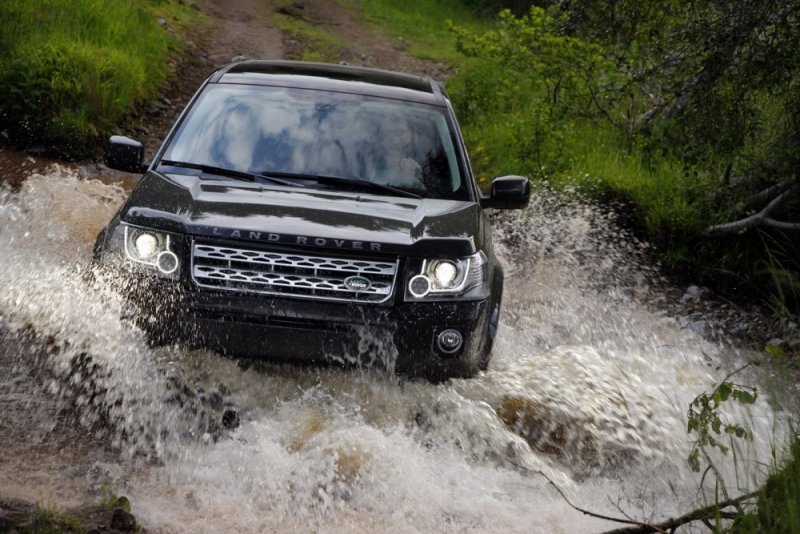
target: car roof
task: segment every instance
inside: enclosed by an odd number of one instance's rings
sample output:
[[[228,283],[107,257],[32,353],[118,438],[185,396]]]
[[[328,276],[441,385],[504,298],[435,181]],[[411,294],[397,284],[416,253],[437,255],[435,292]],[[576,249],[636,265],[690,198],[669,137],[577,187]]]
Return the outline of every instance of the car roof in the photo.
[[[209,79],[209,83],[256,85],[265,85],[316,89],[360,94],[392,98],[441,105],[445,104],[440,84],[430,78],[391,71],[346,65],[276,60],[249,60],[230,64],[216,71]]]

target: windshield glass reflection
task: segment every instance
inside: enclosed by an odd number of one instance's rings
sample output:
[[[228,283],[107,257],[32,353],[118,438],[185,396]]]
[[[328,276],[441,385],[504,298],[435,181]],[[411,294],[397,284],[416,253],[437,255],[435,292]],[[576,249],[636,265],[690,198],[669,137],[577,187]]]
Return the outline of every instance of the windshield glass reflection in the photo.
[[[259,174],[272,172],[335,176],[365,180],[410,191],[425,197],[464,200],[469,198],[459,170],[458,160],[446,118],[439,108],[409,102],[314,90],[273,87],[215,85],[207,88],[165,153],[164,159],[208,165]]]

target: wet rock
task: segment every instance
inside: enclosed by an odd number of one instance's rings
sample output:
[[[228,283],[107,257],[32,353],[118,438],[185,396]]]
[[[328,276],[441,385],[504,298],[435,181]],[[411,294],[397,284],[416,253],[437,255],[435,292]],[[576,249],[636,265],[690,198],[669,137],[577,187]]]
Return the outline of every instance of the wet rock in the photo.
[[[681,298],[681,302],[699,302],[703,296],[706,290],[694,285],[690,285],[687,289],[683,296]]]
[[[137,524],[136,522],[136,518],[130,513],[121,508],[118,508],[114,510],[111,521],[111,528],[114,529],[125,532],[132,532],[136,531]]]
[[[223,427],[227,430],[232,430],[237,428],[240,424],[240,417],[238,412],[239,411],[232,407],[227,407],[224,412],[222,418],[222,423]]]
[[[218,392],[213,392],[208,398],[208,404],[213,410],[218,411],[222,408],[224,403],[224,399],[222,395]]]

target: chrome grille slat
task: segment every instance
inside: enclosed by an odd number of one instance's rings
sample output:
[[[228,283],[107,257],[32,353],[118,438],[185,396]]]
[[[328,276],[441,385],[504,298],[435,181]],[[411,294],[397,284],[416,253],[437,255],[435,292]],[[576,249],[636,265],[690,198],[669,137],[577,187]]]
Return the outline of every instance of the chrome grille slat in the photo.
[[[378,261],[360,258],[352,259],[258,250],[194,242],[192,246],[191,275],[197,286],[246,293],[257,293],[273,295],[284,295],[301,298],[350,302],[384,302],[391,297],[398,272],[398,262]],[[354,290],[344,286],[344,280],[351,276],[362,276],[371,282],[370,288]]]

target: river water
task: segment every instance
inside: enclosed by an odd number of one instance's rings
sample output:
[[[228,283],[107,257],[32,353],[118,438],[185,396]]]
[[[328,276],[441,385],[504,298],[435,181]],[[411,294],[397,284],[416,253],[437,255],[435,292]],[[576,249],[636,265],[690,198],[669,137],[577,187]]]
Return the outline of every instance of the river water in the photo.
[[[85,270],[95,236],[112,215],[133,183],[97,167],[72,168],[22,159],[4,167],[6,186],[0,199],[0,495],[67,507],[115,493],[129,496],[138,519],[149,532],[412,531],[599,532],[615,525],[575,512],[544,477],[549,478],[578,506],[600,513],[656,521],[704,503],[699,477],[685,463],[693,439],[686,432],[686,412],[691,400],[753,355],[723,343],[706,341],[678,320],[648,306],[654,273],[641,259],[641,248],[617,230],[610,215],[592,206],[542,193],[528,209],[497,221],[496,235],[507,274],[503,320],[490,369],[478,377],[439,384],[402,380],[371,370],[241,364],[210,352],[172,347],[150,348],[140,331],[120,320],[123,303],[102,281],[90,282]],[[783,389],[760,370],[738,375],[737,381],[760,386],[761,397],[753,407],[728,409],[728,416],[754,429],[754,441],[737,444],[736,456],[714,457],[731,495],[755,486],[782,447],[787,417]],[[217,419],[234,406],[241,424],[224,430]],[[365,339],[363,361],[380,358],[381,345]],[[713,499],[713,477],[708,476],[704,496]]]

